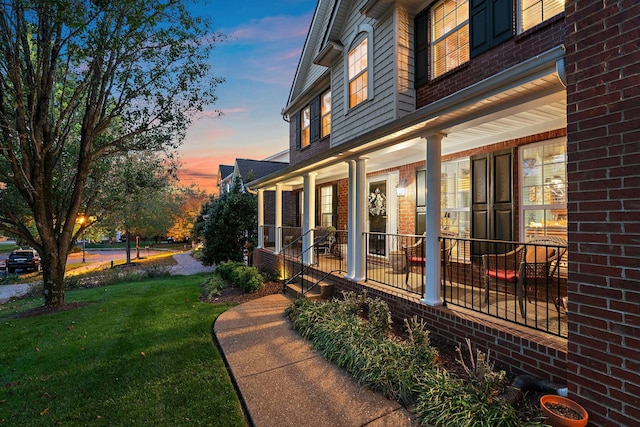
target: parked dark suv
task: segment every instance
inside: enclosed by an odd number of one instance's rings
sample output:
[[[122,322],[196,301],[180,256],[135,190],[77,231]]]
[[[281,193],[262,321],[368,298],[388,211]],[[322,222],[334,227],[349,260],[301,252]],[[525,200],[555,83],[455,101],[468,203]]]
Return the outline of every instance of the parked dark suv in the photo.
[[[41,261],[37,251],[30,249],[21,249],[19,250],[15,250],[11,252],[6,260],[6,270],[10,273],[12,273],[19,269],[22,270],[28,270],[39,271],[41,267]]]

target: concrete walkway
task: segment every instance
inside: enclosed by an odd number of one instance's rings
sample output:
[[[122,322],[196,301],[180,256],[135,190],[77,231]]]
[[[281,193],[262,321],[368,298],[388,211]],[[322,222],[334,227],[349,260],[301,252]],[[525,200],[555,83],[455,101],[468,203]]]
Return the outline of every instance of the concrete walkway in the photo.
[[[204,266],[198,261],[192,257],[191,252],[186,252],[184,253],[178,253],[173,255],[173,258],[179,263],[172,267],[171,274],[176,275],[188,275],[207,272],[212,272],[215,270],[215,266]]]
[[[223,353],[232,377],[240,393],[252,425],[258,427],[299,427],[334,427],[338,426],[401,427],[412,425],[411,417],[402,406],[378,394],[360,387],[351,375],[329,363],[317,352],[290,326],[290,322],[284,317],[284,310],[292,302],[285,295],[275,294],[245,303],[228,310],[218,317],[214,326],[215,337]]]
[[[0,304],[4,303],[8,301],[12,298],[18,298],[28,293],[30,288],[30,284],[12,284],[8,285],[0,285]]]

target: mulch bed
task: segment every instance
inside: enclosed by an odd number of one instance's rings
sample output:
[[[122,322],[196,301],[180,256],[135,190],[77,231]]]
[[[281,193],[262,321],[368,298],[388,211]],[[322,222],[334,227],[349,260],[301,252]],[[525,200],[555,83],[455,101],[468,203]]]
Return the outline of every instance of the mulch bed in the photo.
[[[282,293],[283,288],[282,283],[275,281],[264,282],[266,283],[258,290],[250,293],[245,293],[241,288],[231,287],[222,289],[219,296],[209,299],[201,298],[202,301],[212,303],[228,303],[233,302],[238,303],[242,303],[269,295],[280,293]]]

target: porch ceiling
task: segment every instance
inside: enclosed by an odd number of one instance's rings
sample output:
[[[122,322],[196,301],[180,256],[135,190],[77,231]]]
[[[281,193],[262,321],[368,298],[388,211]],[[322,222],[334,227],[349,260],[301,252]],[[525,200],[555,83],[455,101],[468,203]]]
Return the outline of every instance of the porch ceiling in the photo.
[[[358,154],[368,156],[367,171],[372,172],[420,161],[426,159],[426,139],[410,135],[418,131],[422,136],[438,132],[446,135],[442,141],[442,154],[447,155],[529,135],[566,127],[566,94],[556,77],[557,85],[545,78],[531,83],[525,87],[520,87],[459,109],[407,129],[405,139],[399,134],[395,139],[390,135],[388,140],[400,139],[400,141],[384,148],[368,151],[366,145],[348,152],[353,155]],[[317,170],[316,182],[330,181],[346,177],[348,170],[346,163],[342,162]],[[302,185],[301,175],[288,183],[293,186]],[[524,92],[530,92],[533,98],[523,103],[522,97]],[[385,140],[380,139],[367,145],[372,146]]]
[[[269,189],[269,184],[281,183],[290,188],[301,187],[304,173],[317,172],[316,182],[321,183],[346,177],[348,173],[347,160],[360,157],[367,157],[367,172],[373,172],[419,161],[426,159],[426,136],[439,132],[445,135],[442,141],[442,154],[446,155],[534,134],[566,127],[566,92],[556,69],[557,52],[551,52],[542,65],[528,67],[529,76],[518,75],[518,70],[512,70],[509,75],[496,78],[501,81],[493,86],[483,85],[468,88],[464,93],[440,100],[392,123],[343,145],[332,147],[326,158],[315,162],[311,161],[288,168],[284,174],[261,183],[260,188]]]

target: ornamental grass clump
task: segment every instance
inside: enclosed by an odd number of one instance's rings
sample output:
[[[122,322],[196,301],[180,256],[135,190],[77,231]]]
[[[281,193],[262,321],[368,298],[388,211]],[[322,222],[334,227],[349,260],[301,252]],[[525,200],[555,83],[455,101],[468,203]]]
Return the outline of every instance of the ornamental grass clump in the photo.
[[[420,379],[418,401],[415,407],[416,419],[422,424],[440,427],[538,427],[546,425],[538,419],[526,419],[521,412],[503,397],[510,385],[504,371],[495,371],[487,355],[479,350],[473,351],[469,340],[467,338],[468,362],[463,356],[461,347],[457,347],[458,356],[457,361],[466,373],[466,378],[457,378],[443,370],[433,371]]]
[[[287,310],[287,314],[300,334],[307,339],[330,361],[350,372],[361,384],[379,392],[405,405],[411,405],[416,401],[418,380],[428,371],[435,369],[436,351],[429,343],[428,334],[423,325],[415,320],[406,323],[410,337],[421,337],[418,339],[402,340],[392,335],[390,330],[391,320],[390,313],[386,303],[378,299],[370,298],[363,294],[345,293],[343,300],[315,303],[305,299],[296,300]]]

